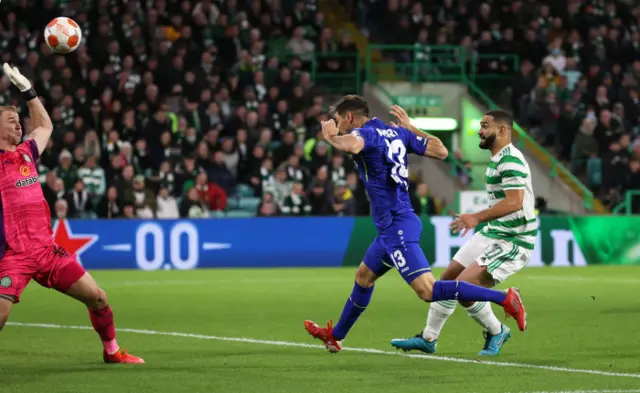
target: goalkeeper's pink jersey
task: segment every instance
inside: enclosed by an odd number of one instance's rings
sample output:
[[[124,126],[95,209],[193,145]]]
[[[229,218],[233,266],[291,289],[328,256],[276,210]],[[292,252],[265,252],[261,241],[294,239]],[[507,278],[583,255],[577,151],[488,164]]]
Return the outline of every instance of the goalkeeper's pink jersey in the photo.
[[[0,150],[0,164],[2,168],[0,179],[0,259],[4,256],[7,249],[20,253],[47,246],[53,243],[51,224],[51,214],[38,179],[36,162],[39,157],[39,152],[36,142],[31,139],[18,145],[15,151]]]

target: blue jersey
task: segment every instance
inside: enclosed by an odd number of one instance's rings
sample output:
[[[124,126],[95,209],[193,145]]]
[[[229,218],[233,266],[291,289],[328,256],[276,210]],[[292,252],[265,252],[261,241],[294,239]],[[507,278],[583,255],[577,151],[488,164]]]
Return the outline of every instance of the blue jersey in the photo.
[[[408,169],[407,154],[411,153],[424,156],[428,140],[417,136],[407,129],[388,125],[376,118],[372,118],[360,128],[354,129],[351,133],[361,137],[364,141],[364,147],[362,151],[353,157],[365,186],[370,200],[373,219],[375,224],[379,231],[387,227],[391,224],[393,217],[399,214],[413,211],[408,188]]]

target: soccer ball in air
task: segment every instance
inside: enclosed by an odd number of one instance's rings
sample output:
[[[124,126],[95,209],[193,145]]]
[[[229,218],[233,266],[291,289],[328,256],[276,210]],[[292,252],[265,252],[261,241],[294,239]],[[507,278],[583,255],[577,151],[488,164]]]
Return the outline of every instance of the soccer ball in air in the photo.
[[[44,31],[44,36],[46,44],[54,51],[58,53],[70,53],[77,49],[82,40],[82,32],[78,24],[70,18],[64,17],[57,17],[49,22]]]

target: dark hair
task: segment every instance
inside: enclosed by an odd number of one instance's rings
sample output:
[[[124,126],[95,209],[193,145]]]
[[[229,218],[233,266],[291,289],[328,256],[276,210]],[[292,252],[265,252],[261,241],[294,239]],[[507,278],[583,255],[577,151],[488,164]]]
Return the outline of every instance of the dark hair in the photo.
[[[344,116],[348,111],[357,116],[369,117],[369,108],[367,103],[362,97],[355,95],[347,95],[340,99],[337,103],[331,107],[330,112],[330,116],[332,117],[337,114]]]
[[[503,110],[499,109],[495,110],[492,110],[485,113],[485,115],[493,117],[493,119],[497,122],[503,123],[507,125],[511,128],[513,128],[513,117],[507,112]]]

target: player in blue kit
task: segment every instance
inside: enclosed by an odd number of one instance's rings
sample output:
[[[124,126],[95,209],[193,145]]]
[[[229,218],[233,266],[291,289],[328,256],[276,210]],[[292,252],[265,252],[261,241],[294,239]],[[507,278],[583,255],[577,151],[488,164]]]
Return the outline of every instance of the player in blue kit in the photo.
[[[376,118],[369,118],[369,109],[366,101],[356,95],[346,95],[332,109],[333,119],[322,123],[322,130],[327,142],[337,149],[351,154],[356,163],[370,199],[373,219],[379,234],[369,248],[356,273],[355,284],[335,328],[330,320],[327,327],[321,327],[313,321],[306,320],[303,325],[313,337],[322,340],[329,352],[339,352],[346,335],[369,304],[376,280],[394,267],[422,300],[428,302],[444,300],[490,301],[503,307],[506,313],[516,319],[520,328],[525,329],[526,312],[518,291],[511,287],[506,293],[473,285],[462,281],[436,281],[419,243],[422,229],[421,220],[414,214],[408,191],[407,153],[443,160],[449,153],[439,139],[416,129],[408,123],[408,117],[402,108],[394,107],[391,113],[398,118],[400,126],[387,124]]]

